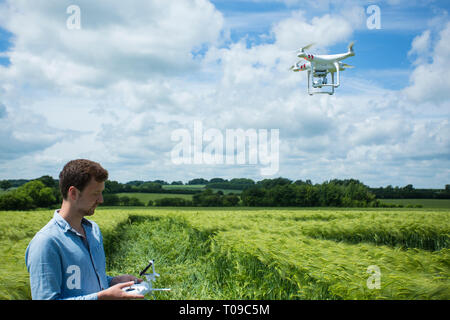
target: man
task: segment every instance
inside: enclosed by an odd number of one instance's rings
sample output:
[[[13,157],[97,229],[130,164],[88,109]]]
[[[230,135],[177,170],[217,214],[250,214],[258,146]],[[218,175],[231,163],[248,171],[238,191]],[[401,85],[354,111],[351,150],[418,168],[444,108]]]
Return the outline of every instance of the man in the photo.
[[[104,188],[104,183],[108,177],[108,172],[97,163],[89,160],[80,159],[68,162],[64,167],[59,176],[59,185],[63,199],[61,209],[55,211],[53,219],[34,236],[26,251],[25,258],[30,278],[31,291],[33,299],[87,299],[91,300],[114,299],[131,299],[144,298],[144,296],[124,292],[124,288],[142,280],[130,275],[125,275],[114,277],[107,276],[102,234],[98,226],[95,222],[85,219],[86,216],[92,216],[97,206],[103,202],[102,192]]]

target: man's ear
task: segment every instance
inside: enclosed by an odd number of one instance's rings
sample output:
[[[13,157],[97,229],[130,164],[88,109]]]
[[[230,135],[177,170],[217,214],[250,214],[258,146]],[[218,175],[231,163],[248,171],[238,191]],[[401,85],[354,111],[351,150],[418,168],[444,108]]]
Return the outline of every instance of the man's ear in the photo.
[[[76,187],[72,186],[70,186],[68,190],[68,191],[67,195],[70,200],[74,201],[78,199],[79,195],[79,191]]]

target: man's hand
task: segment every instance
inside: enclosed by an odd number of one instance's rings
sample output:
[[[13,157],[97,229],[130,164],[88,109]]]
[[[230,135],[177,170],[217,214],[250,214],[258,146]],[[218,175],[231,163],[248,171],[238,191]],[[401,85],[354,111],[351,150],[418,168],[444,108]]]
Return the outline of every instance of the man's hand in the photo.
[[[124,282],[113,285],[108,288],[108,289],[98,292],[98,300],[111,300],[132,299],[142,299],[145,297],[142,295],[128,293],[122,290],[122,289],[130,286],[134,284],[136,282],[132,281],[128,281],[130,282]]]
[[[138,283],[142,282],[143,280],[136,277],[132,275],[130,275],[126,274],[128,275],[123,275],[114,277],[111,281],[110,286],[113,286],[119,283],[127,282],[131,281],[135,281]]]

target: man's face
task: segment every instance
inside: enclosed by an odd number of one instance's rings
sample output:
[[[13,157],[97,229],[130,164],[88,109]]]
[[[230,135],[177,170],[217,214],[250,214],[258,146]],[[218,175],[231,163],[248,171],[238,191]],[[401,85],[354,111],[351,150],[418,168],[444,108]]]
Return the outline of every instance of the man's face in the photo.
[[[77,202],[78,212],[85,216],[89,216],[93,215],[96,208],[99,204],[103,203],[103,198],[102,193],[104,189],[104,182],[97,182],[93,177],[90,182],[86,186],[83,191],[79,195]]]

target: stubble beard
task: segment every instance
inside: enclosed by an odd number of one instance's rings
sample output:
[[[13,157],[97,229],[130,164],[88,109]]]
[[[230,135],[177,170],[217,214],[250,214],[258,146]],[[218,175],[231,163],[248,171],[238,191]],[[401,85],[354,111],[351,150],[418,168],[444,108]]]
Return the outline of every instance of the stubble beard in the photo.
[[[84,217],[85,216],[90,216],[94,215],[96,207],[97,207],[97,204],[94,204],[93,206],[88,209],[84,209],[80,210]]]

